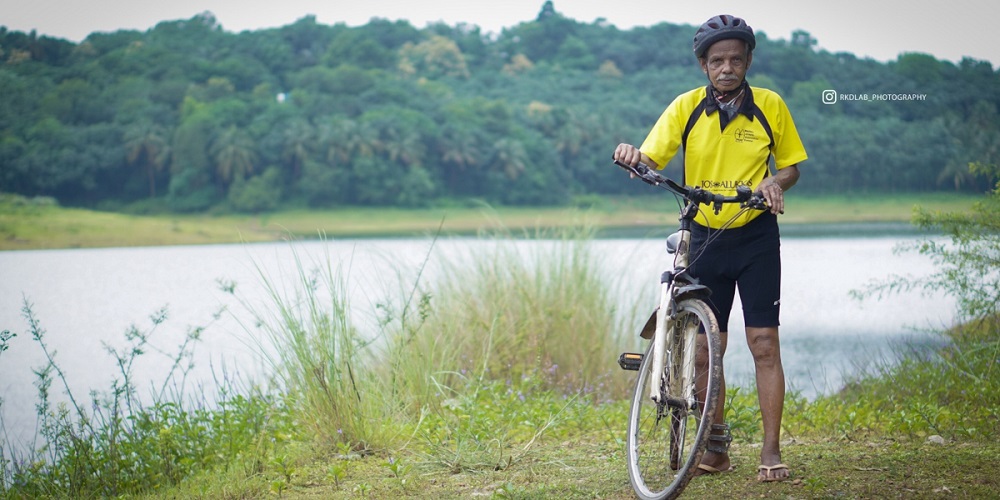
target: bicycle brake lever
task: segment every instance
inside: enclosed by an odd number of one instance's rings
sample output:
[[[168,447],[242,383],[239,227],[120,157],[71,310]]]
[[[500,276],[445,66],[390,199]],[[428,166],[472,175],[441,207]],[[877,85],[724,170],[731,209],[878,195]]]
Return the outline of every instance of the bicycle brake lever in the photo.
[[[642,177],[644,173],[640,171],[640,167],[644,166],[640,163],[633,167],[617,160],[612,161],[621,168],[636,176]]]
[[[651,185],[658,186],[662,181],[662,179],[646,165],[640,162],[634,167],[623,163],[614,159],[614,163],[634,176]]]

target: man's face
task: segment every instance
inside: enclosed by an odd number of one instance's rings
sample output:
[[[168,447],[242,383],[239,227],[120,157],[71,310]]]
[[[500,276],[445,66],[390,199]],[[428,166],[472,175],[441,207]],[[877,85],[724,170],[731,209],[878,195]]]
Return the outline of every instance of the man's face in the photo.
[[[711,45],[706,52],[704,57],[699,59],[700,65],[714,87],[721,92],[728,92],[738,88],[746,74],[752,62],[752,53],[748,53],[747,46],[742,40],[734,39],[725,39]]]

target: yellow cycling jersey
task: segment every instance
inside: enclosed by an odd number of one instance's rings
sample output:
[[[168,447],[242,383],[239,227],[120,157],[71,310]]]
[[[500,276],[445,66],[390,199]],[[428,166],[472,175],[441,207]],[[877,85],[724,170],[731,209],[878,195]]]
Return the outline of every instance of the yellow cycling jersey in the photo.
[[[771,90],[746,86],[748,90],[735,116],[730,119],[721,112],[713,99],[708,98],[708,87],[691,90],[677,97],[666,109],[648,134],[640,150],[663,168],[681,148],[684,152],[684,184],[705,189],[728,196],[734,195],[738,186],[745,185],[755,190],[762,180],[769,175],[769,160],[773,154],[775,167],[779,170],[800,163],[808,158],[789,111],[781,97]],[[695,222],[713,228],[720,228],[741,210],[734,204],[726,204],[717,216],[710,207],[703,207]],[[752,210],[732,223],[729,227],[743,226],[763,212]]]

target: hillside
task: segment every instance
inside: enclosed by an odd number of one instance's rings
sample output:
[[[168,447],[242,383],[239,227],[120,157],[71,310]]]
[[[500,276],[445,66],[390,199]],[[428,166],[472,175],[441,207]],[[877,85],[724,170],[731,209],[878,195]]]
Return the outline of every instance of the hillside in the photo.
[[[625,31],[599,22],[582,23],[543,7],[537,16],[490,37],[474,26],[437,24],[419,30],[404,21],[373,20],[364,26],[323,25],[310,16],[279,28],[233,33],[224,31],[209,12],[184,20],[167,20],[148,30],[93,34],[80,43],[0,28],[0,192],[55,197],[62,205],[142,212],[270,211],[280,207],[386,206],[415,207],[445,204],[564,205],[585,196],[637,192],[607,161],[617,142],[639,142],[674,95],[705,83],[689,47],[695,27],[665,23]],[[748,80],[785,96],[810,155],[797,190],[808,193],[860,193],[955,191],[982,193],[990,183],[967,172],[970,162],[996,162],[1000,149],[1000,77],[988,62],[966,59],[956,64],[913,52],[888,63],[815,50],[816,40],[799,30],[787,41],[760,34]],[[841,97],[834,105],[823,101],[827,89]]]

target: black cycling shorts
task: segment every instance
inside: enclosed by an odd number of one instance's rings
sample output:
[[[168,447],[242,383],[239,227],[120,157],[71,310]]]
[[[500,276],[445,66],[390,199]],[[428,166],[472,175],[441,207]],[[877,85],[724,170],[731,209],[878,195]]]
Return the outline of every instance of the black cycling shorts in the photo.
[[[737,286],[739,291],[743,308],[745,325],[749,327],[778,327],[779,321],[781,273],[780,238],[776,215],[766,212],[744,226],[721,231],[709,229],[696,223],[692,224],[692,246],[690,274],[712,290],[709,302],[717,317],[721,332],[728,332],[728,324]],[[713,238],[705,250],[700,251],[709,236]]]

